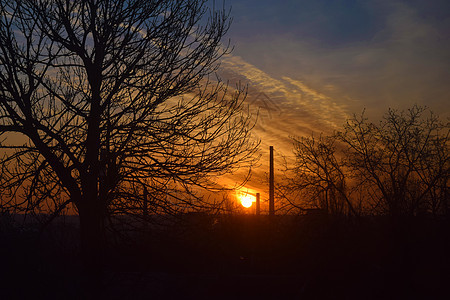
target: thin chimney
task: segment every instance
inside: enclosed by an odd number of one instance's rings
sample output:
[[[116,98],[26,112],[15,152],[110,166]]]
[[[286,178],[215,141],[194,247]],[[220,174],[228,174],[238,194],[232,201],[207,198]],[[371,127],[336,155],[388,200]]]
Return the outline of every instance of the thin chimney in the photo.
[[[269,216],[273,216],[275,214],[274,203],[274,171],[273,152],[273,146],[270,146],[270,159],[269,186]]]
[[[260,214],[260,193],[256,193],[256,215],[259,216]]]

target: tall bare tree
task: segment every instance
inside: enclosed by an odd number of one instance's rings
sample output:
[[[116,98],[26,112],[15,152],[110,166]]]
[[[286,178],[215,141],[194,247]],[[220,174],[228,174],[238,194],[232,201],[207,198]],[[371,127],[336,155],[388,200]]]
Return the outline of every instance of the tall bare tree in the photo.
[[[397,217],[404,215],[412,216],[427,213],[448,216],[448,184],[450,172],[449,148],[449,125],[440,121],[438,117],[423,107],[414,106],[406,111],[398,111],[390,109],[379,123],[369,122],[365,115],[351,117],[345,125],[343,130],[328,136],[294,138],[294,152],[296,159],[295,167],[289,170],[288,183],[284,187],[286,198],[288,193],[294,194],[296,199],[289,198],[292,205],[301,209],[311,205],[324,209],[332,213],[342,213],[344,208],[353,215],[366,214],[382,214]]]
[[[350,119],[344,127],[344,131],[338,134],[338,138],[347,146],[346,154],[348,167],[352,170],[355,179],[366,191],[374,208],[380,212],[394,216],[407,215],[415,215],[427,211],[434,213],[442,214],[447,206],[449,171],[450,173],[449,140],[449,125],[440,121],[438,117],[424,107],[414,106],[406,111],[389,110],[378,124],[369,121],[363,116]]]
[[[211,183],[211,177],[251,164],[257,144],[250,140],[249,120],[241,109],[245,91],[241,88],[230,89],[215,74],[221,56],[228,53],[228,48],[222,46],[221,41],[229,26],[229,14],[223,10],[209,9],[205,0],[167,1],[129,0],[28,0],[18,1],[0,0],[0,146],[4,151],[0,161],[1,170],[2,208],[12,207],[26,211],[44,211],[57,214],[73,203],[80,217],[82,250],[90,264],[95,264],[98,258],[105,217],[109,212],[130,210],[142,206],[142,197],[136,197],[135,191],[146,192],[154,201],[161,200],[153,206],[168,210],[194,204],[188,198],[181,196],[180,190],[196,186],[205,187]]]
[[[313,136],[293,138],[295,161],[294,167],[289,169],[291,176],[288,176],[288,183],[281,186],[280,191],[287,198],[291,195],[305,199],[301,204],[293,199],[288,199],[293,204],[297,206],[301,209],[308,208],[319,208],[332,214],[342,214],[347,213],[351,215],[357,214],[349,197],[349,192],[347,187],[348,175],[339,155],[336,139],[332,136],[321,136],[317,138]]]

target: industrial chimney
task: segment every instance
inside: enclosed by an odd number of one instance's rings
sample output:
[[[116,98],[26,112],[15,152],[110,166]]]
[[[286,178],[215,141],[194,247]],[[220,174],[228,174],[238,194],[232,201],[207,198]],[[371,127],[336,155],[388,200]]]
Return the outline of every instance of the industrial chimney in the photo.
[[[273,152],[273,146],[270,146],[270,160],[269,179],[269,216],[273,216],[275,214],[274,203],[274,171]]]

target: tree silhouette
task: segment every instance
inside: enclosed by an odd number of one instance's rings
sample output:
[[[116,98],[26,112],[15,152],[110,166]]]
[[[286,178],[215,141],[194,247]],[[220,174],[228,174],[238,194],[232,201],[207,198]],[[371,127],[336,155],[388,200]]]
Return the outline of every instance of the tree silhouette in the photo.
[[[312,135],[309,137],[292,137],[294,149],[295,162],[289,166],[285,160],[285,169],[283,181],[277,188],[278,198],[286,212],[293,211],[297,211],[301,213],[321,213],[326,212],[335,215],[345,215],[356,216],[360,213],[351,196],[348,170],[342,162],[342,145],[336,140],[335,136],[326,136],[321,134],[319,137]]]
[[[143,205],[143,197],[135,195],[145,190],[153,205],[168,212],[194,204],[191,197],[179,196],[193,186],[204,187],[211,183],[210,174],[217,175],[251,164],[257,144],[250,141],[249,120],[242,112],[242,102],[246,91],[240,87],[230,89],[215,74],[220,57],[230,51],[220,41],[229,27],[229,14],[223,10],[208,9],[206,1],[86,0],[79,1],[49,0],[2,1],[0,7],[0,145],[4,152],[1,162],[2,209],[14,208],[25,212],[42,211],[56,215],[73,203],[80,217],[82,251],[89,267],[98,264],[105,218],[111,213],[130,212]]]
[[[363,116],[350,118],[342,131],[336,137],[346,145],[346,164],[350,169],[356,182],[366,191],[367,201],[376,212],[396,217],[404,215],[413,216],[425,212],[430,212],[434,214],[448,214],[448,184],[450,168],[450,163],[448,150],[449,130],[448,124],[442,123],[437,116],[430,112],[428,116],[424,116],[428,109],[416,105],[406,111],[389,110],[378,124],[370,122]]]
[[[280,194],[289,201],[291,206],[302,209],[308,206],[318,207],[334,214],[341,214],[347,211],[352,215],[368,214],[389,215],[394,217],[407,216],[414,216],[425,213],[448,216],[448,184],[450,168],[448,149],[449,131],[448,124],[443,124],[435,114],[425,115],[427,108],[414,106],[406,111],[389,110],[378,124],[369,121],[364,115],[351,117],[345,125],[343,130],[328,136],[294,138],[295,167],[288,169],[293,172],[287,176],[288,183],[280,189]]]
[[[341,163],[336,147],[337,141],[332,137],[320,136],[319,138],[311,137],[306,137],[294,138],[294,150],[296,161],[294,170],[295,177],[291,179],[288,188],[292,190],[301,190],[305,196],[309,197],[314,202],[313,204],[333,214],[343,214],[345,211],[352,215],[357,215],[350,199],[346,185],[348,174],[346,174],[344,166]]]

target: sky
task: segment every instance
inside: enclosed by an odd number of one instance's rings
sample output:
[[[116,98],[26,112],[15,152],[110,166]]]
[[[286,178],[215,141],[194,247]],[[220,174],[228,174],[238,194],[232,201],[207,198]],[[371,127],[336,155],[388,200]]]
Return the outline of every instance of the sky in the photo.
[[[227,0],[226,6],[231,8],[233,22],[227,36],[234,47],[232,54],[224,58],[221,65],[221,77],[232,82],[238,81],[248,85],[248,96],[246,100],[252,113],[259,111],[259,121],[253,133],[255,137],[261,139],[261,161],[259,167],[253,169],[252,178],[246,186],[250,191],[267,194],[268,152],[269,145],[275,146],[276,176],[281,175],[281,156],[291,157],[293,148],[291,137],[330,132],[341,127],[353,113],[360,114],[364,108],[370,120],[376,121],[390,108],[405,110],[415,104],[427,106],[444,120],[450,116],[450,1],[446,0],[313,0],[282,0],[278,1],[260,0]]]

